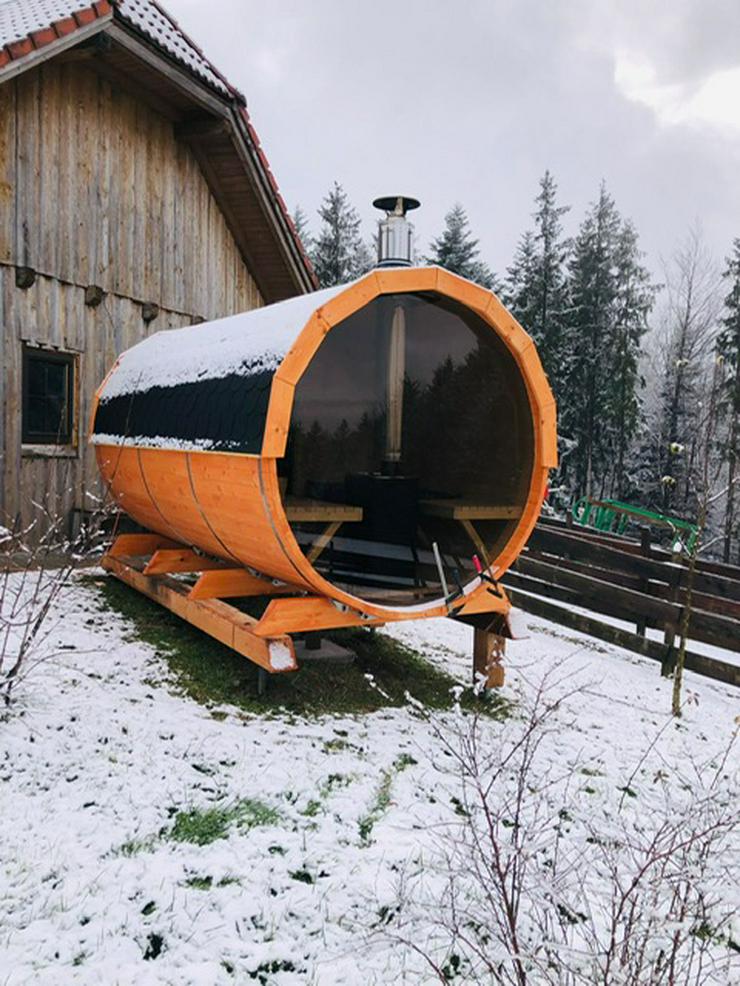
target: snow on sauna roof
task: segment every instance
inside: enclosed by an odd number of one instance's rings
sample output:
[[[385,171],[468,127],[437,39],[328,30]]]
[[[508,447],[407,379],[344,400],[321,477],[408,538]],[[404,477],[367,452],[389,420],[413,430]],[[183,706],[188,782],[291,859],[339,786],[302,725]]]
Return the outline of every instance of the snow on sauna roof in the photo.
[[[147,338],[122,354],[102,389],[100,397],[101,404],[118,396],[145,392],[155,387],[167,387],[236,375],[244,376],[276,369],[313,313],[331,298],[345,290],[350,285],[341,285],[297,297],[261,308],[205,323],[178,329],[163,330]]]

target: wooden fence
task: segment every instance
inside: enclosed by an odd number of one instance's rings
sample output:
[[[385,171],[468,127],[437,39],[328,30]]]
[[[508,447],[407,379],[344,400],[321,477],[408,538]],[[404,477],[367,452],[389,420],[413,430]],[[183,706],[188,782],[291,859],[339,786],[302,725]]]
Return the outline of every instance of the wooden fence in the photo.
[[[514,604],[525,611],[613,643],[659,661],[665,674],[672,670],[679,642],[679,629],[686,600],[688,565],[668,552],[650,544],[649,529],[644,528],[641,541],[606,534],[548,519],[539,522],[525,550],[502,581]],[[689,639],[740,653],[740,568],[713,562],[697,561],[694,579]],[[740,686],[740,666],[690,650],[686,653],[686,668],[727,683]],[[634,631],[608,623],[591,614],[600,614],[634,625]],[[647,636],[648,627],[662,630],[662,641]],[[585,608],[590,613],[578,613],[573,607]]]

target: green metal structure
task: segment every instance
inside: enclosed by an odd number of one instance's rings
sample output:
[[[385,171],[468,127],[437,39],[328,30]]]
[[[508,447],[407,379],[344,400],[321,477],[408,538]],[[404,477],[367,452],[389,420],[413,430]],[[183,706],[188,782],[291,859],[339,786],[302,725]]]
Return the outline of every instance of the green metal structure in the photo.
[[[583,497],[574,503],[572,510],[574,520],[582,526],[590,526],[600,531],[618,534],[623,534],[629,522],[640,522],[654,526],[671,529],[674,550],[681,550],[690,554],[694,548],[698,534],[697,525],[685,520],[665,515],[637,506],[610,499],[597,500],[589,497]]]

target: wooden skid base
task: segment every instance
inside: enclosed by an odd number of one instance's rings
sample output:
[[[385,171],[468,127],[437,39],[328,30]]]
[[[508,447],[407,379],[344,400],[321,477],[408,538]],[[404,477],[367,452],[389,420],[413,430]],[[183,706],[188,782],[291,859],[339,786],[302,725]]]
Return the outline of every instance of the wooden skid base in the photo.
[[[118,536],[102,561],[102,567],[122,581],[271,673],[297,670],[297,663],[291,633],[312,632],[354,626],[383,626],[380,620],[336,603],[325,597],[298,595],[298,589],[199,554],[166,538],[151,534],[127,534]],[[489,688],[502,686],[504,679],[502,660],[509,602],[505,594],[497,588],[466,602],[451,615],[454,619],[474,625],[474,681]],[[260,619],[255,619],[225,602],[224,598],[258,595],[284,597],[271,600]],[[192,587],[171,577],[175,573],[194,573],[199,576]],[[415,615],[399,615],[398,619],[414,619]]]
[[[254,631],[257,621],[228,604],[216,599],[189,599],[189,588],[166,575],[152,576],[144,574],[136,558],[116,556],[110,553],[103,558],[102,567],[135,589],[255,663],[265,670],[272,673],[297,670],[297,664],[292,640],[288,635],[282,634],[270,637],[258,636]]]

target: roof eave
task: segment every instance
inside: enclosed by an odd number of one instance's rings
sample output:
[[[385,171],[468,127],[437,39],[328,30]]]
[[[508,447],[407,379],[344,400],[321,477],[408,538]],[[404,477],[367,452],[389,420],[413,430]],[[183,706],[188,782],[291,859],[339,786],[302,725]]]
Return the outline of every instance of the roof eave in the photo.
[[[190,71],[133,26],[106,0],[100,0],[74,19],[67,18],[16,43],[17,56],[0,61],[0,85],[96,35],[103,33],[160,72],[201,109],[227,121],[231,139],[259,202],[260,208],[282,260],[289,281],[297,294],[313,291],[317,284],[310,261],[306,255],[246,111],[244,96],[226,82],[231,95],[227,97],[194,72]],[[266,302],[277,301],[290,296],[287,283],[281,288],[271,287],[253,262],[249,267]],[[244,251],[245,260],[249,261],[248,251]]]

